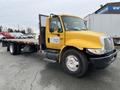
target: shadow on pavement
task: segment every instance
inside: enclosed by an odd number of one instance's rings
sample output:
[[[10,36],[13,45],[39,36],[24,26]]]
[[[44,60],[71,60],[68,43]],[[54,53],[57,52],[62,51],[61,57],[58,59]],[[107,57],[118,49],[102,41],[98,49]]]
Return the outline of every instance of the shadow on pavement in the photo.
[[[49,63],[44,70],[40,72],[41,76],[41,79],[39,80],[39,84],[43,86],[45,88],[50,86],[53,85],[60,90],[79,90],[77,89],[86,90],[97,90],[95,89],[99,90],[98,89],[102,90],[106,88],[106,89],[110,89],[113,90],[114,88],[112,86],[112,82],[113,82],[111,78],[112,77],[119,77],[117,76],[113,76],[116,75],[112,73],[114,72],[111,72],[111,70],[114,71],[114,68],[110,67],[108,69],[102,70],[95,70],[91,69],[91,70],[87,72],[86,76],[85,76],[81,78],[76,78],[69,75],[64,72],[63,71],[60,65],[60,64],[53,63]]]

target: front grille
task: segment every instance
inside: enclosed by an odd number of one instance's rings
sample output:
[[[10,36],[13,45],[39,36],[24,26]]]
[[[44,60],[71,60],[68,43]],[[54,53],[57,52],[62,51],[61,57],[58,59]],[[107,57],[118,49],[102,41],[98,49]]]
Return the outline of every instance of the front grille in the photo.
[[[106,52],[110,52],[110,51],[114,50],[114,46],[112,38],[104,38],[104,43]]]

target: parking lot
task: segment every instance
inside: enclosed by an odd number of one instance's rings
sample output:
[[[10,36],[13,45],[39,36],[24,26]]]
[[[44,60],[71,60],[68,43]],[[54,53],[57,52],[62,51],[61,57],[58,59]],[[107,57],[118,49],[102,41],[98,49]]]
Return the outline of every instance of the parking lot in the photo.
[[[39,53],[33,54],[25,54],[14,56],[10,55],[10,53],[6,51],[6,48],[2,48],[0,45],[0,90],[119,90],[120,86],[120,64],[119,53],[117,59],[114,63],[104,70],[89,70],[86,76],[82,78],[76,78],[66,74],[61,68],[59,64],[55,63],[48,62],[43,60],[43,59]]]

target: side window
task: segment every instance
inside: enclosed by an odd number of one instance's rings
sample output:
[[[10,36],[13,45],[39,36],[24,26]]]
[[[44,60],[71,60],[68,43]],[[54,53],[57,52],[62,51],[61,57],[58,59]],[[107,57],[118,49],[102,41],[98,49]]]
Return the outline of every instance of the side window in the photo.
[[[58,18],[59,17],[55,17],[51,19],[50,24],[50,32],[56,32],[54,31],[61,32],[62,32],[62,27],[60,22]]]

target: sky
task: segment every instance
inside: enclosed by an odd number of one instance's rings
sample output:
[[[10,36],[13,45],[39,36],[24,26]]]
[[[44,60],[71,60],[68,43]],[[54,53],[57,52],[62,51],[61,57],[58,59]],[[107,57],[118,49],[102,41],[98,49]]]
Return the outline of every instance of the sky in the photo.
[[[102,5],[103,5],[109,2],[117,2],[120,0],[0,0],[0,25],[2,25],[4,27],[18,28],[19,27],[20,29],[29,27],[34,29],[36,33],[37,31],[38,33],[38,15],[41,14],[49,15],[50,13],[61,14],[66,14],[75,15],[80,17],[83,18],[87,15],[92,13],[101,7],[99,6]]]

